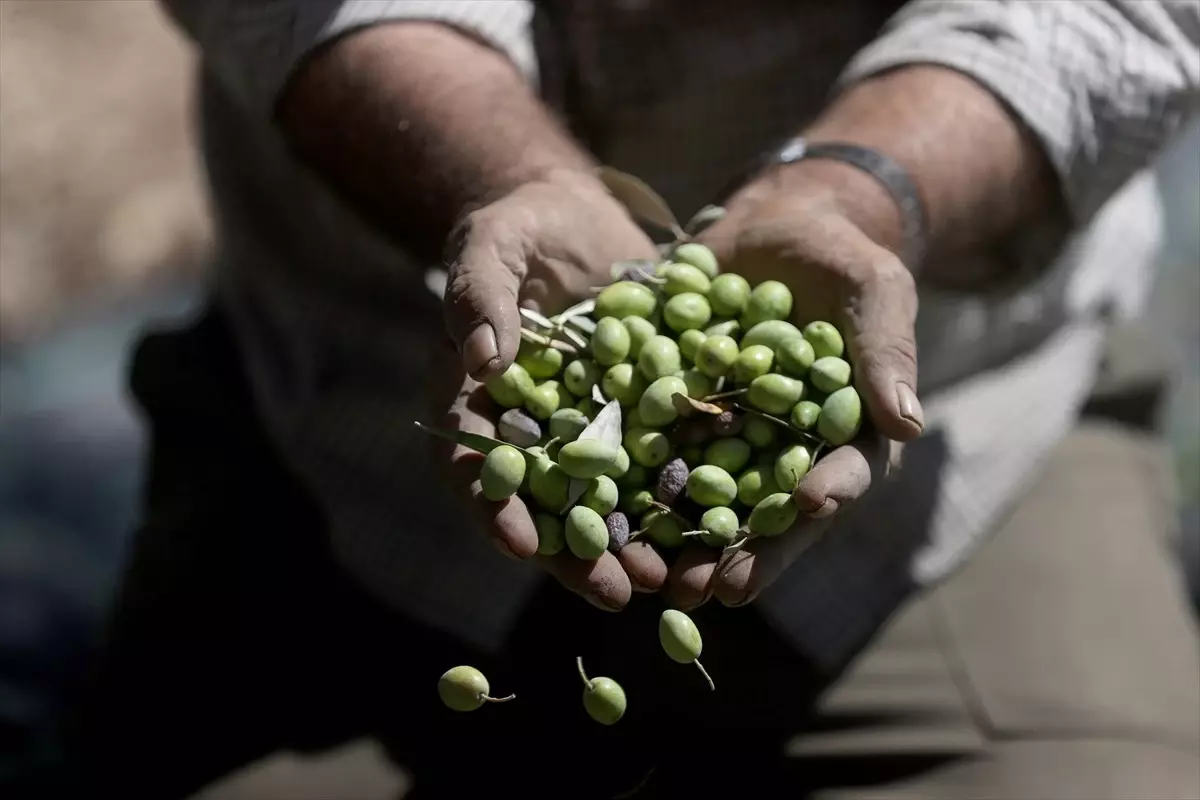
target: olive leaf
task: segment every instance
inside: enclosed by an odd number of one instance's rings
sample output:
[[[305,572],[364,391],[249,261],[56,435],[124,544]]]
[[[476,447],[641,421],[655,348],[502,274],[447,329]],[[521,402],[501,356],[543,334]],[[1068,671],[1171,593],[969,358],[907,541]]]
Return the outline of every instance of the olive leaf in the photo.
[[[555,322],[566,321],[572,318],[590,314],[594,311],[595,305],[594,299],[586,299],[570,307],[554,317]]]
[[[743,395],[749,391],[746,387],[733,390],[709,395],[703,398],[703,401],[710,403],[716,400]]]
[[[565,323],[579,329],[589,336],[595,333],[597,325],[593,320],[585,316],[573,316],[566,319]]]
[[[581,336],[580,334],[564,325],[558,328],[558,333],[566,337],[572,343],[582,351],[588,348],[588,341]]]
[[[698,211],[693,216],[684,226],[684,231],[690,236],[694,236],[725,216],[726,212],[724,207],[710,204],[705,206]]]
[[[592,386],[591,396],[593,401],[602,406],[607,402],[602,393],[598,383]]]
[[[569,483],[568,498],[566,504],[560,513],[565,513],[571,509],[585,492],[592,481],[581,479],[571,478]]]
[[[426,433],[467,447],[480,453],[486,455],[497,447],[504,445],[513,447],[524,454],[527,459],[533,459],[537,457],[524,448],[501,440],[470,432],[454,430],[449,430],[427,425],[419,421],[414,421],[415,426]]]
[[[576,441],[589,440],[596,440],[614,449],[620,448],[622,439],[621,410],[619,401],[613,400],[604,405],[597,415],[580,434]]]
[[[599,169],[599,177],[613,196],[625,206],[633,216],[670,232],[679,239],[684,234],[668,204],[641,179],[610,167],[604,166]]]
[[[719,415],[724,413],[724,409],[717,405],[693,398],[681,393],[677,392],[672,394],[672,402],[677,412],[682,416],[688,417],[698,412],[713,415]]]
[[[552,330],[558,326],[548,318],[529,308],[522,307],[518,309],[521,316],[541,327]]]
[[[551,347],[571,355],[578,355],[580,351],[573,344],[550,338],[527,328],[520,328],[520,334],[523,339],[544,347]]]

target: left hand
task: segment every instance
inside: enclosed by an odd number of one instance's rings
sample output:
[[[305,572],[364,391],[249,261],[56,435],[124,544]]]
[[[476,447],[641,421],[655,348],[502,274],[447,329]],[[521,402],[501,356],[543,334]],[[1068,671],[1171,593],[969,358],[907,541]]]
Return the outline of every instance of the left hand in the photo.
[[[844,204],[834,191],[797,190],[768,179],[747,186],[727,204],[727,215],[697,238],[713,250],[723,270],[742,274],[754,285],[770,278],[787,284],[795,298],[791,321],[800,326],[814,320],[829,320],[843,333],[856,387],[863,399],[866,420],[861,437],[826,454],[802,480],[794,495],[802,515],[792,530],[778,537],[751,540],[744,548],[722,560],[720,551],[690,543],[677,560],[668,579],[668,599],[684,609],[700,605],[713,595],[730,607],[747,603],[777,579],[839,511],[866,493],[886,473],[892,444],[919,437],[925,422],[916,396],[917,368],[914,326],[917,312],[916,282],[904,264],[864,230],[868,216],[860,214],[862,206]]]

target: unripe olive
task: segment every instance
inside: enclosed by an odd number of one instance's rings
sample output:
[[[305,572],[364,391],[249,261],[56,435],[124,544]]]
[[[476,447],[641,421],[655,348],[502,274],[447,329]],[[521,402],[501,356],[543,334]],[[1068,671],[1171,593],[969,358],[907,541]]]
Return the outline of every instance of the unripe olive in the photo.
[[[538,345],[527,341],[522,340],[519,346],[516,362],[526,369],[531,377],[538,380],[553,378],[561,370],[563,363],[563,352],[552,347]]]
[[[618,458],[617,447],[611,446],[597,439],[575,440],[563,445],[558,454],[558,464],[569,477],[586,480],[597,477],[613,466]]]
[[[589,397],[582,397],[573,407],[590,419],[594,418],[599,409],[593,399]]]
[[[579,673],[584,682],[583,703],[585,710],[592,719],[604,725],[612,725],[619,721],[624,715],[627,705],[627,700],[623,688],[615,681],[607,677],[588,678],[584,671],[582,660],[580,657],[577,661]]]
[[[635,406],[625,416],[623,426],[626,432],[634,428],[646,427],[642,421],[640,414]]]
[[[717,278],[719,270],[718,264],[715,256],[709,248],[702,244],[690,242],[682,244],[673,251],[672,258],[675,262],[689,264],[699,269],[710,279]]]
[[[464,665],[455,667],[445,672],[440,678],[438,684],[439,697],[446,706],[455,711],[466,712],[476,710],[489,700],[489,684],[485,676],[476,668]]]
[[[669,456],[671,447],[668,438],[663,432],[650,428],[640,427],[631,429],[625,433],[623,444],[632,459],[643,466],[651,468],[663,464]]]
[[[549,423],[549,432],[552,437],[557,437],[563,443],[574,441],[583,431],[589,423],[588,419],[581,411],[573,408],[560,408],[551,415]]]
[[[627,358],[631,345],[631,339],[628,329],[615,317],[605,317],[600,319],[591,339],[591,347],[593,355],[598,363],[605,366],[609,366],[619,363]]]
[[[501,415],[497,423],[497,429],[499,438],[506,442],[522,447],[529,447],[535,445],[542,438],[542,431],[538,422],[524,410],[519,408],[514,408],[506,411]]]
[[[751,292],[749,284],[742,276],[732,273],[727,273],[714,278],[708,293],[708,297],[714,314],[722,316],[737,316],[743,313],[748,305]]]
[[[739,521],[735,512],[727,507],[715,507],[707,510],[700,518],[700,529],[705,531],[700,537],[705,544],[711,547],[727,547],[735,541],[738,535]]]
[[[525,407],[536,420],[549,420],[556,410],[566,405],[574,404],[572,399],[569,403],[564,403],[564,395],[565,391],[556,380],[548,380],[536,386],[525,395]]]
[[[803,398],[805,393],[805,385],[802,381],[776,373],[756,377],[750,384],[747,398],[751,405],[767,413],[779,416],[788,414],[793,406]]]
[[[678,342],[681,353],[683,357],[694,362],[696,352],[707,337],[707,335],[704,331],[697,329],[690,329],[683,332],[680,336]]]
[[[524,405],[526,395],[535,388],[533,379],[525,368],[518,363],[513,362],[504,373],[490,378],[486,381],[485,386],[488,393],[497,404],[506,408],[516,408]]]
[[[656,326],[648,319],[637,316],[631,316],[621,319],[622,323],[630,334],[630,345],[628,358],[632,361],[638,360],[641,349],[658,332]]]
[[[618,489],[614,481],[606,475],[600,475],[592,480],[580,499],[581,504],[591,509],[602,516],[606,516],[613,512],[617,505],[619,497]]]
[[[631,466],[629,456],[624,447],[619,447],[616,460],[613,465],[604,474],[613,479],[618,480],[626,476]]]
[[[628,468],[624,474],[617,482],[623,488],[638,489],[646,486],[651,482],[652,478],[649,470],[641,464],[635,463],[631,462]],[[628,453],[623,446],[620,451]]]
[[[841,358],[832,356],[828,356],[817,359],[812,365],[808,378],[815,388],[823,392],[830,394],[850,384],[851,374],[850,364]]]
[[[667,655],[676,662],[686,664],[695,661],[702,652],[702,639],[695,625],[687,615],[675,609],[666,609],[660,617],[659,632],[660,643]]]
[[[565,546],[565,535],[562,520],[558,516],[544,513],[537,513],[534,518],[534,522],[538,537],[538,543],[537,552],[542,555],[557,555]]]
[[[704,333],[708,336],[727,336],[735,339],[741,331],[740,323],[735,319],[723,319],[721,320],[713,320],[708,327],[704,329]]]
[[[761,283],[752,290],[747,306],[740,319],[743,327],[747,329],[765,320],[787,320],[791,313],[793,302],[790,290],[781,282],[770,280]]]
[[[772,350],[764,345],[752,345],[742,349],[734,366],[734,379],[736,383],[743,385],[749,384],[756,378],[768,374],[773,366],[774,354]]]
[[[529,490],[536,502],[548,511],[556,513],[561,512],[568,500],[570,478],[548,455],[536,458],[529,468]]]
[[[526,471],[526,460],[524,455],[513,446],[503,445],[493,449],[485,458],[481,468],[480,477],[483,495],[490,501],[501,501],[516,494],[524,479]]]
[[[776,461],[774,471],[776,481],[783,491],[794,491],[800,481],[808,472],[812,462],[811,453],[803,444],[791,444],[781,452]]]
[[[819,435],[832,445],[839,446],[852,440],[859,431],[862,419],[862,408],[861,399],[854,387],[848,386],[831,393],[823,403],[817,422],[817,430]]]
[[[679,456],[688,467],[689,469],[693,469],[701,465],[704,459],[703,452],[703,448],[699,445],[687,445],[679,448]]]
[[[739,438],[722,438],[710,443],[704,454],[704,463],[719,467],[731,475],[739,472],[749,461],[751,454],[750,444]]]
[[[655,498],[649,489],[641,489],[629,495],[627,499],[623,497],[623,504],[628,514],[639,517],[647,513],[651,508]]]
[[[608,529],[602,517],[595,511],[585,506],[576,505],[568,512],[565,525],[565,537],[568,549],[579,559],[589,561],[597,559],[604,553],[608,545]]]
[[[709,507],[726,506],[733,502],[737,494],[737,484],[727,471],[716,466],[705,464],[693,469],[687,480],[687,496],[701,505]]]
[[[748,329],[741,342],[743,348],[755,345],[763,345],[769,347],[773,352],[778,352],[783,344],[789,340],[803,338],[801,331],[789,322],[782,320],[767,320],[758,323]]]
[[[640,351],[638,359],[638,367],[643,377],[650,381],[667,376],[674,375],[682,369],[679,347],[674,340],[666,336],[656,335],[649,340]]]
[[[638,412],[644,424],[650,427],[662,427],[675,421],[678,417],[678,412],[672,399],[674,394],[687,394],[687,384],[680,378],[669,376],[656,379],[644,392],[638,404]]]
[[[791,421],[794,426],[803,431],[809,431],[816,425],[820,414],[821,408],[818,404],[809,400],[803,400],[794,406],[791,413]]]
[[[712,315],[711,307],[703,295],[693,292],[686,292],[671,297],[666,303],[663,309],[663,319],[672,330],[680,332],[692,329],[702,329],[707,325]]]
[[[802,337],[793,337],[785,340],[778,347],[776,351],[776,362],[784,372],[794,377],[800,378],[806,376],[815,359],[814,352],[811,344]]]
[[[711,284],[710,279],[698,268],[690,264],[674,263],[668,265],[663,272],[665,283],[663,287],[664,292],[669,296],[690,292],[705,295],[709,292]]]
[[[621,281],[605,287],[595,299],[594,318],[614,317],[621,319],[630,316],[649,317],[654,311],[657,304],[654,292],[645,286],[631,281]]]
[[[707,375],[694,368],[684,371],[682,379],[686,387],[686,392],[687,396],[697,399],[701,399],[708,396],[712,393],[714,386],[713,381]]]
[[[780,492],[781,489],[775,479],[773,465],[764,465],[760,464],[749,468],[740,476],[737,483],[738,499],[743,505],[752,508],[768,496]]]
[[[844,341],[839,331],[830,323],[823,321],[814,321],[805,326],[803,332],[804,338],[810,342],[817,358],[832,357],[841,357],[844,352]]]
[[[788,530],[795,521],[798,511],[791,493],[781,492],[768,496],[758,503],[751,512],[748,523],[748,527],[753,534],[764,537],[771,537],[779,535]]]
[[[658,545],[665,548],[674,548],[682,546],[685,540],[683,536],[684,528],[680,520],[673,514],[656,508],[647,513],[641,520],[641,526],[646,531],[645,535]]]
[[[621,406],[627,407],[636,405],[647,385],[646,378],[630,363],[621,363],[611,367],[605,372],[601,381],[603,393],[609,398],[617,400]]]
[[[717,378],[726,374],[733,368],[739,353],[738,345],[731,337],[722,335],[708,336],[697,351],[695,361],[696,367],[706,375],[712,378]]]
[[[776,441],[778,434],[778,426],[770,421],[759,416],[747,414],[744,417],[744,423],[741,436],[755,448],[765,448],[770,446]]]

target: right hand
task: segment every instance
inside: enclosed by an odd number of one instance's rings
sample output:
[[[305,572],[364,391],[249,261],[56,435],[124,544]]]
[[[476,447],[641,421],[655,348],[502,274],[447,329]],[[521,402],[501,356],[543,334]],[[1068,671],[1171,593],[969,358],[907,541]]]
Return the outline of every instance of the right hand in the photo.
[[[657,258],[657,248],[595,177],[573,171],[524,185],[498,200],[467,215],[450,238],[449,273],[444,303],[448,331],[459,355],[446,351],[437,401],[449,405],[445,427],[494,437],[497,411],[480,382],[505,370],[515,359],[520,341],[519,304],[551,315],[588,296],[588,287],[609,284],[611,263],[629,258]],[[581,561],[565,550],[554,556],[538,555],[532,509],[517,495],[497,503],[483,497],[478,477],[482,456],[466,447],[441,447],[435,455],[439,463],[450,462],[450,478],[500,552],[520,560],[532,559],[567,587],[601,609],[616,611],[627,605],[633,591],[658,591],[667,576],[666,564],[648,543],[632,542],[616,556],[607,552],[594,562]]]

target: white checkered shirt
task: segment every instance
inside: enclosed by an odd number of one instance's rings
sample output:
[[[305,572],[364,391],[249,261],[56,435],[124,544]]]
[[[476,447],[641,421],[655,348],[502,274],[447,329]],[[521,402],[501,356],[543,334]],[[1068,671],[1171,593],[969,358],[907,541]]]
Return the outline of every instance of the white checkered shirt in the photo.
[[[646,178],[686,218],[766,147],[813,118],[834,88],[897,64],[940,63],[972,76],[999,96],[1039,138],[1061,180],[1075,229],[1050,258],[1022,266],[1020,286],[985,296],[951,295],[921,286],[918,338],[927,435],[910,447],[895,484],[863,501],[754,605],[785,635],[822,664],[834,669],[859,648],[910,591],[943,579],[978,548],[1072,422],[1093,381],[1107,316],[1139,313],[1159,240],[1159,198],[1146,168],[1184,119],[1200,85],[1200,2],[1101,2],[842,2],[786,0],[617,0],[532,3],[528,0],[164,0],[204,55],[201,120],[222,249],[217,287],[244,352],[260,412],[285,458],[327,510],[334,553],[370,590],[412,616],[486,648],[498,647],[540,575],[497,555],[438,483],[410,421],[424,415],[425,356],[441,322],[437,300],[425,287],[423,269],[366,226],[289,157],[270,112],[295,64],[319,44],[359,27],[397,20],[438,20],[465,30],[506,54],[602,161]]]

